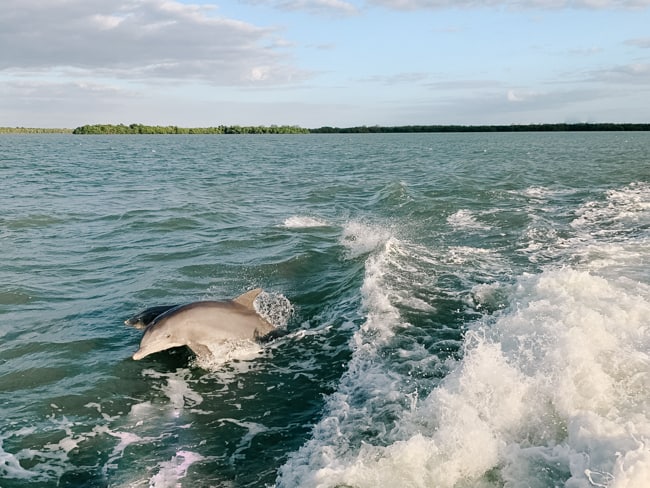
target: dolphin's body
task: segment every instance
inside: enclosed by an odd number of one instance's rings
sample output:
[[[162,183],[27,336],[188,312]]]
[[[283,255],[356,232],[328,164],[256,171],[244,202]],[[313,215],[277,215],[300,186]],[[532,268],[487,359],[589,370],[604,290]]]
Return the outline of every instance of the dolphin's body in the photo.
[[[207,356],[211,354],[209,346],[231,340],[251,339],[255,340],[263,338],[276,329],[257,313],[253,305],[254,300],[263,291],[258,288],[229,301],[201,301],[175,307],[157,316],[146,329],[142,337],[139,350],[133,355],[133,360],[139,360],[153,353],[181,346],[187,346],[198,356]]]
[[[137,329],[144,329],[148,326],[160,315],[180,305],[176,304],[174,305],[166,305],[156,306],[148,308],[126,320],[125,319],[125,324],[133,327]]]

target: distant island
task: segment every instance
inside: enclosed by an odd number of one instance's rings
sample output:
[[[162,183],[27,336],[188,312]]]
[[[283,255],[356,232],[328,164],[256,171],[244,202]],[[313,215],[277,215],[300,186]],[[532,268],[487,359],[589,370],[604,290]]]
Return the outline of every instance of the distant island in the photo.
[[[230,125],[222,125],[211,127],[188,128],[175,126],[158,126],[139,124],[128,125],[120,124],[99,124],[85,125],[72,129],[50,129],[15,127],[0,127],[0,134],[7,133],[21,134],[34,133],[66,133],[86,135],[152,134],[328,134],[381,133],[447,133],[480,132],[542,132],[631,131],[650,131],[650,123],[574,123],[491,125],[417,125],[395,126],[360,126],[340,128],[327,126],[309,129],[293,125],[250,126]]]

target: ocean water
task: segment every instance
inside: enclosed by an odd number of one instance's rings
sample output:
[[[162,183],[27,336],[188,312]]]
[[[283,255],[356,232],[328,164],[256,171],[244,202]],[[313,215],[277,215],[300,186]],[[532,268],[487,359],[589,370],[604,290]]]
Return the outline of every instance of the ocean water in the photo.
[[[650,481],[650,133],[394,134],[260,136],[131,136],[1,135],[0,141],[0,487],[420,487],[645,488]],[[261,314],[287,333],[265,345],[245,342],[220,344],[214,360],[196,358],[182,348],[133,361],[142,332],[124,325],[124,320],[148,306],[233,297],[257,286],[265,290],[255,304]]]

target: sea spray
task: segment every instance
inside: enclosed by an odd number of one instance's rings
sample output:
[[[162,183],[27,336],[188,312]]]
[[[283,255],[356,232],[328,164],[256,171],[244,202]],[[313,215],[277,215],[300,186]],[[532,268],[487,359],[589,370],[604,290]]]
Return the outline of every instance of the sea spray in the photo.
[[[344,228],[341,241],[348,247],[347,258],[353,259],[364,253],[370,253],[365,262],[365,275],[361,291],[365,321],[352,337],[350,344],[353,352],[347,371],[339,383],[337,391],[328,398],[324,418],[315,426],[312,438],[281,468],[277,486],[334,486],[338,483],[345,484],[348,480],[338,475],[358,452],[374,442],[384,444],[391,439],[391,426],[398,422],[403,411],[414,405],[418,395],[417,384],[393,368],[394,353],[400,354],[407,369],[420,367],[436,369],[431,363],[432,357],[414,341],[406,344],[400,336],[401,349],[393,343],[396,331],[412,327],[402,317],[395,303],[401,303],[405,286],[421,285],[418,278],[425,279],[417,270],[417,260],[413,259],[418,247],[410,249],[407,244],[392,236],[388,229],[354,222]],[[430,307],[419,306],[430,313]],[[425,262],[431,257],[423,256]]]
[[[326,417],[316,431],[311,445],[306,445],[308,469],[290,465],[287,471],[298,478],[283,475],[278,486],[338,486],[371,487],[383,483],[389,486],[469,486],[550,486],[566,478],[568,486],[587,486],[600,480],[616,481],[605,486],[641,486],[648,469],[646,447],[650,441],[650,419],[647,408],[650,339],[646,317],[650,314],[650,296],[636,296],[599,277],[565,268],[521,278],[511,299],[513,305],[484,323],[479,322],[465,337],[463,357],[432,394],[403,409],[378,444],[368,439],[356,446],[344,445],[347,431],[339,424],[353,422],[357,431],[374,421],[358,414],[339,397],[329,405],[338,415]],[[342,383],[337,397],[348,391],[347,383],[358,381],[356,388],[368,388],[365,403],[355,408],[371,417],[380,413],[376,405],[399,390],[398,381],[383,371],[380,388],[373,388],[378,372],[356,357],[365,366],[352,368]],[[363,380],[351,379],[363,374]]]

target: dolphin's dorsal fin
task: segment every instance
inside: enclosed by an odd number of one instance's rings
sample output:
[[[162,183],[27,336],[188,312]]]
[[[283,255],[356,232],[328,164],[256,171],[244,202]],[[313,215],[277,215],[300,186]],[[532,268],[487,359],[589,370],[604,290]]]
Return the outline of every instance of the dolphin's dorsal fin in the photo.
[[[245,293],[233,299],[233,302],[237,303],[249,309],[254,309],[253,303],[257,297],[263,290],[260,288],[256,288]]]

